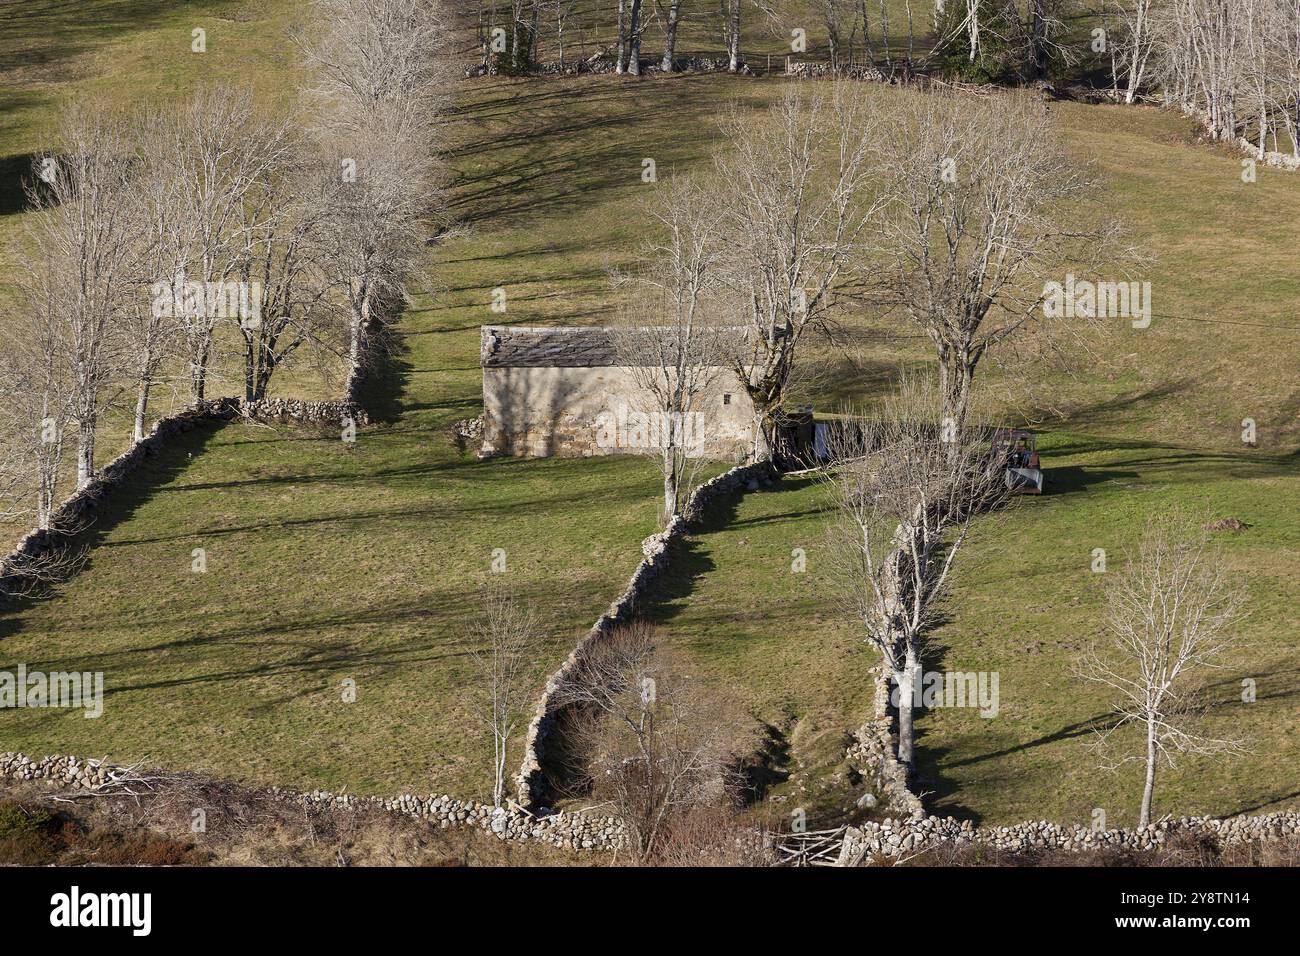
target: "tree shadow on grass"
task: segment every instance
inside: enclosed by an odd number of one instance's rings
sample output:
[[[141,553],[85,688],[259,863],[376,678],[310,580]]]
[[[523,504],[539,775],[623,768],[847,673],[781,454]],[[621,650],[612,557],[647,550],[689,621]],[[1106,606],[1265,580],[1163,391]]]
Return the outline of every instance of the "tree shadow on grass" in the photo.
[[[191,430],[173,437],[159,450],[147,458],[120,484],[102,496],[80,530],[63,540],[62,547],[70,552],[85,551],[86,559],[74,573],[81,574],[92,571],[97,561],[106,559],[99,549],[112,530],[131,519],[138,509],[157,495],[168,493],[168,488],[188,467],[192,459],[203,451],[226,423],[208,420],[200,422]],[[0,605],[0,640],[20,631],[25,614],[35,602],[53,594],[66,582],[54,582],[50,588],[32,595],[11,600],[7,607]]]
[[[1077,466],[1051,467],[1049,462],[1044,461],[1044,474],[1043,490],[1044,496],[1060,495],[1086,491],[1092,486],[1112,481],[1137,479],[1140,475],[1136,471]]]
[[[409,347],[401,330],[385,329],[379,336],[378,346],[357,388],[356,399],[375,423],[391,424],[397,421],[406,407],[404,400],[408,393],[412,367],[408,359]]]
[[[38,154],[30,153],[0,157],[0,217],[21,213],[29,208],[24,183],[34,177],[33,164]]]
[[[640,611],[648,621],[657,624],[666,624],[685,610],[698,580],[716,569],[716,563],[706,549],[705,544],[707,537],[732,527],[739,507],[740,495],[734,494],[721,499],[715,499],[705,513],[691,526],[689,534],[670,546],[668,568],[655,584],[652,600]]]

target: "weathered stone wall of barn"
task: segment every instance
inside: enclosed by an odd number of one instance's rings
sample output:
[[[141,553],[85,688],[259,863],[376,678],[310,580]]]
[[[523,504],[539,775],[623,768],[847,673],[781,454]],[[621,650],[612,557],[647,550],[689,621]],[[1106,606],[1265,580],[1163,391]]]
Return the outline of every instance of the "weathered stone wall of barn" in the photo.
[[[604,367],[484,367],[483,372],[482,456],[579,457],[626,453],[652,453],[663,445],[660,439],[667,427],[649,395],[637,383],[632,369],[608,365]],[[710,389],[698,402],[698,410],[682,426],[688,445],[700,448],[702,457],[725,461],[741,461],[753,448],[755,421],[753,405],[733,371],[721,371]]]

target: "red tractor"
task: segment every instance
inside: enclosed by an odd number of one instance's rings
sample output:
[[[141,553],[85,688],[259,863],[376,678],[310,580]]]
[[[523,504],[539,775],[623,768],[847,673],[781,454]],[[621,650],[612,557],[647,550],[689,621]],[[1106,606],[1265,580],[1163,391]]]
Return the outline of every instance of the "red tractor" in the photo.
[[[1043,487],[1043,473],[1039,466],[1039,460],[1036,450],[1036,439],[1032,432],[1021,429],[997,429],[993,435],[992,452],[994,459],[1004,461],[1006,486],[1012,493],[1041,494]]]

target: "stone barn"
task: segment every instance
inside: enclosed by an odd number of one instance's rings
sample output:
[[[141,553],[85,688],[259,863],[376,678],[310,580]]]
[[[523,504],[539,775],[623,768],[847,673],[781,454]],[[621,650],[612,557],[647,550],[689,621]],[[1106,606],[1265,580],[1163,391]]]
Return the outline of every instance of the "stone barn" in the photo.
[[[481,328],[481,361],[483,380],[482,457],[501,455],[533,457],[580,457],[624,453],[654,453],[674,428],[691,455],[725,461],[742,461],[753,451],[756,423],[754,406],[733,370],[719,369],[708,392],[697,401],[697,410],[678,423],[670,422],[638,384],[632,368],[619,365],[614,330],[608,327],[550,327],[485,326]]]

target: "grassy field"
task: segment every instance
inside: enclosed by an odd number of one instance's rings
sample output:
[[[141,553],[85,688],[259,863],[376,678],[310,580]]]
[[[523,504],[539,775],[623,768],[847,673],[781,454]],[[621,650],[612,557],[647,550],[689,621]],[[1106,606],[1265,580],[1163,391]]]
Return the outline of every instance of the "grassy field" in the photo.
[[[1053,107],[1078,156],[1095,163],[1104,182],[1096,201],[1124,219],[1155,257],[1149,272],[1157,314],[1150,329],[1136,330],[1123,323],[1085,332],[1068,360],[991,363],[982,373],[1000,418],[1034,423],[1046,432],[1044,450],[1057,494],[1029,503],[976,539],[966,557],[949,624],[938,637],[943,669],[999,669],[1006,708],[997,720],[938,710],[924,722],[924,783],[940,809],[994,822],[1038,816],[1085,820],[1098,805],[1121,823],[1133,818],[1132,777],[1099,775],[1081,730],[1106,709],[1094,689],[1075,683],[1069,669],[1081,638],[1096,634],[1101,578],[1088,570],[1092,548],[1105,546],[1119,568],[1146,512],[1177,504],[1247,521],[1250,529],[1223,542],[1252,589],[1251,649],[1223,676],[1215,715],[1254,738],[1255,755],[1224,765],[1188,764],[1161,779],[1169,808],[1223,813],[1293,804],[1292,780],[1300,760],[1292,741],[1296,710],[1290,687],[1300,658],[1294,613],[1298,523],[1287,503],[1297,490],[1295,393],[1289,362],[1297,336],[1290,314],[1297,279],[1286,264],[1296,241],[1297,181],[1279,172],[1243,185],[1236,156],[1195,144],[1189,124],[1157,111],[1058,105]],[[824,519],[816,488],[797,482],[747,499],[693,542],[655,615],[694,657],[702,674],[737,696],[768,734],[768,759],[777,778],[773,798],[827,819],[843,813],[854,794],[841,760],[847,732],[864,717],[867,657],[837,617],[816,569]],[[625,180],[638,155],[669,155],[673,169],[698,166],[716,105],[732,97],[756,103],[773,86],[715,77],[675,79],[640,85],[595,80],[483,83],[469,116],[495,115],[517,132],[496,141],[529,144],[517,165],[484,155],[486,189],[527,190],[527,209],[541,209],[594,241],[553,243],[537,263],[518,264],[512,250],[536,250],[532,235],[516,233],[499,214],[519,207],[513,199],[480,226],[502,260],[501,283],[526,276],[530,307],[567,321],[593,321],[601,315],[602,265],[623,265],[635,241],[635,187]],[[844,397],[873,398],[902,365],[924,359],[910,332],[884,316],[859,316],[849,356],[824,356],[837,370],[831,387],[815,397],[824,409]],[[1242,676],[1258,680],[1260,700],[1243,712],[1229,707]],[[668,115],[697,132],[695,142],[663,136]],[[1260,448],[1247,448],[1239,438],[1243,417],[1257,421]],[[791,550],[809,550],[808,574],[791,573]],[[540,283],[546,276],[565,290],[558,302]]]
[[[1103,807],[1112,823],[1133,823],[1141,780],[1135,769],[1114,776],[1100,773],[1087,745],[1107,706],[1095,689],[1072,676],[1071,667],[1084,641],[1102,636],[1099,620],[1105,575],[1091,572],[1093,548],[1106,548],[1109,573],[1122,569],[1147,511],[1175,504],[1198,507],[1215,517],[1236,516],[1250,525],[1246,531],[1216,535],[1250,593],[1251,615],[1243,627],[1246,646],[1214,680],[1209,730],[1250,739],[1252,755],[1220,763],[1189,761],[1161,777],[1160,811],[1228,813],[1296,805],[1300,748],[1296,742],[1300,647],[1295,578],[1300,539],[1292,503],[1299,483],[1290,457],[1221,453],[1054,431],[1041,446],[1052,486],[1042,499],[1022,499],[1014,510],[982,526],[963,555],[947,624],[937,631],[927,670],[999,672],[1001,708],[990,720],[969,709],[934,709],[920,723],[921,785],[937,810],[995,823],[1037,818],[1087,824],[1093,808]],[[717,521],[694,539],[656,616],[698,662],[700,673],[738,696],[768,729],[774,775],[772,797],[817,819],[834,819],[848,812],[853,794],[842,761],[846,732],[868,714],[867,669],[873,659],[836,612],[824,535],[825,492],[803,477],[745,498],[724,523]],[[1257,702],[1241,703],[1241,680],[1257,681]],[[806,572],[794,572],[792,550],[806,551]]]
[[[255,781],[379,791],[408,787],[483,793],[489,749],[461,706],[475,587],[497,546],[507,548],[513,580],[546,621],[533,669],[539,681],[622,585],[655,518],[652,468],[641,461],[476,462],[450,446],[445,426],[478,410],[477,326],[483,322],[592,323],[610,313],[609,270],[634,263],[643,237],[641,159],[655,157],[661,177],[706,164],[720,110],[732,99],[758,105],[779,90],[779,81],[688,75],[643,82],[606,78],[466,81],[452,127],[453,209],[467,233],[435,251],[436,288],[420,295],[400,325],[406,345],[374,396],[385,421],[350,446],[331,436],[238,426],[191,436],[154,465],[135,496],[118,499],[92,532],[91,565],[53,598],[0,619],[0,667],[104,669],[110,693],[104,719],[34,711],[4,716],[3,747],[151,758]],[[1002,418],[1039,424],[1053,492],[983,530],[965,556],[938,667],[1000,671],[1003,709],[992,721],[965,711],[935,711],[922,721],[922,770],[936,807],[994,822],[1031,816],[1080,821],[1101,806],[1115,823],[1133,819],[1133,778],[1098,775],[1084,744],[1105,702],[1068,675],[1078,642],[1096,633],[1102,576],[1088,572],[1092,548],[1106,547],[1116,569],[1148,510],[1185,503],[1250,525],[1223,543],[1252,590],[1251,646],[1222,677],[1213,718],[1250,734],[1255,755],[1213,767],[1190,763],[1162,778],[1161,808],[1223,813],[1295,804],[1297,635],[1297,414],[1294,250],[1300,233],[1300,179],[1268,170],[1247,186],[1235,154],[1194,144],[1189,123],[1151,110],[1052,105],[1076,151],[1107,177],[1095,203],[1124,218],[1158,257],[1150,271],[1157,316],[1148,330],[1116,326],[1088,334],[1069,365],[1039,360],[982,371]],[[847,733],[866,716],[868,656],[836,614],[819,570],[823,520],[818,488],[797,479],[742,500],[693,539],[654,613],[707,678],[736,695],[766,732],[776,800],[828,819],[840,814],[855,793],[840,764]],[[192,82],[194,73],[156,44],[187,23],[186,6],[102,4],[120,13],[118,30],[90,36],[77,60],[86,84],[118,89],[139,68],[143,84]],[[845,396],[870,399],[888,386],[900,364],[924,359],[911,332],[885,316],[851,316],[851,353],[824,356],[835,382],[815,398],[823,409]],[[43,144],[59,85],[41,74],[40,30],[18,43],[32,71],[13,93],[0,155],[21,157]],[[288,81],[291,60],[273,38],[291,3],[224,8],[248,42],[231,73],[269,53],[268,93]],[[1258,679],[1259,702],[1235,705],[1243,676]],[[1258,422],[1259,448],[1242,446],[1240,421]],[[487,311],[495,287],[508,290],[506,317]],[[192,549],[207,549],[209,573],[190,572]],[[791,572],[792,548],[808,550],[808,573]],[[358,681],[357,703],[341,702],[344,679]],[[47,5],[67,30],[75,22],[62,5]]]
[[[487,292],[501,281],[491,237],[472,237],[450,251],[440,298],[418,297],[400,325],[404,347],[370,398],[386,422],[347,445],[336,436],[242,425],[193,433],[141,473],[138,493],[118,496],[83,538],[92,548],[89,566],[51,598],[0,617],[0,667],[104,670],[108,689],[105,717],[97,721],[54,711],[5,712],[3,746],[42,752],[67,751],[206,768],[247,780],[384,792],[407,787],[484,794],[491,747],[463,706],[479,583],[487,576],[494,548],[506,549],[510,579],[543,619],[533,669],[538,686],[624,583],[639,557],[638,542],[655,528],[656,482],[651,465],[632,460],[481,463],[454,448],[446,431],[451,421],[474,414],[479,403],[478,323],[488,320]],[[114,62],[150,38],[126,34],[94,54]],[[466,181],[462,209],[468,221],[495,201]],[[245,28],[259,37],[282,26],[285,4]],[[492,130],[495,120],[486,106],[475,122],[462,124],[467,142]],[[528,319],[528,284],[511,303],[521,320]],[[206,550],[208,573],[192,573],[192,552]],[[342,702],[345,679],[357,681],[357,702]],[[542,254],[537,283],[555,281]],[[34,133],[16,148],[33,149],[42,134]]]

